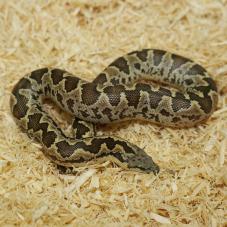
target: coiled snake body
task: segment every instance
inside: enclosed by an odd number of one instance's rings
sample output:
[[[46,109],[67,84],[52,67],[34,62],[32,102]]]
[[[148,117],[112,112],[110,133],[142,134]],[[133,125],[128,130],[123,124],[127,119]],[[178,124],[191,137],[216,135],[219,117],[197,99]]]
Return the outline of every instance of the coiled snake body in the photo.
[[[182,127],[188,127],[193,126],[209,117],[217,106],[217,90],[214,82],[204,68],[189,59],[162,50],[152,49],[144,49],[139,51],[135,51],[117,59],[113,62],[91,82],[84,81],[63,70],[54,68],[44,68],[33,71],[22,78],[15,86],[12,92],[10,104],[12,113],[18,123],[30,137],[42,144],[44,152],[52,161],[62,166],[80,166],[86,163],[109,160],[116,163],[124,168],[131,168],[144,171],[157,173],[160,169],[147,154],[137,146],[117,137],[103,136],[95,136],[92,123],[109,123],[134,118],[148,120],[165,126]],[[75,130],[75,138],[66,137],[62,131],[47,113],[42,108],[42,97],[49,97],[63,109],[76,117],[73,126]],[[161,86],[154,86],[150,84],[139,82],[140,79],[145,80],[149,79],[173,86],[178,89],[168,88]]]

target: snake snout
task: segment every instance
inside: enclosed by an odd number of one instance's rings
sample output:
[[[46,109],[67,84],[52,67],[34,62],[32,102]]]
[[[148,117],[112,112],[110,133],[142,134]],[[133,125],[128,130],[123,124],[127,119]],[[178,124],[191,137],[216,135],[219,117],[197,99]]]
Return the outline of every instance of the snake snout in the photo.
[[[138,148],[137,151],[136,155],[130,158],[129,157],[128,163],[128,167],[131,168],[144,172],[149,173],[153,172],[155,175],[159,173],[160,169],[158,165],[154,162],[152,158],[143,151],[142,149]]]

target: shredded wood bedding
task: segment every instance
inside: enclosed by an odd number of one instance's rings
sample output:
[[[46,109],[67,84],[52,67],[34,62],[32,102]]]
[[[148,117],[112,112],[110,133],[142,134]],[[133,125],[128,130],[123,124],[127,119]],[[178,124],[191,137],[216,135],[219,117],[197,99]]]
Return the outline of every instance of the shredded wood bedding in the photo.
[[[226,157],[227,145],[227,5],[227,0],[180,1],[168,0],[157,1],[153,0],[136,1],[132,0],[80,0],[68,1],[64,0],[36,1],[0,0],[0,7],[0,164],[0,226],[122,226],[227,226],[226,198],[227,174]],[[108,162],[77,169],[76,175],[64,175],[43,155],[40,145],[33,142],[17,127],[10,112],[9,105],[10,93],[15,83],[25,74],[35,69],[48,66],[62,68],[84,79],[90,81],[112,61],[123,54],[142,48],[155,48],[167,50],[192,59],[205,67],[217,83],[219,94],[218,108],[208,121],[195,127],[186,129],[175,129],[157,126],[150,123],[138,121],[129,121],[119,124],[98,127],[98,135],[116,135],[136,144],[147,152],[162,169],[157,176],[124,170]],[[68,118],[52,105],[46,104],[47,108],[67,133],[70,129]]]

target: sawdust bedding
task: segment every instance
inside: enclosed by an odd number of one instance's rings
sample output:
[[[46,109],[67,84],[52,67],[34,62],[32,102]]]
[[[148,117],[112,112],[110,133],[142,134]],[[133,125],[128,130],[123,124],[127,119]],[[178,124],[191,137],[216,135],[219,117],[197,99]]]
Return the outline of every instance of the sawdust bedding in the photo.
[[[119,1],[115,0],[33,1],[1,0],[0,5],[0,78],[0,173],[0,226],[61,226],[65,225],[76,226],[226,226],[226,198],[227,170],[225,158],[227,147],[227,0],[182,1],[166,0],[157,1],[145,0],[141,1],[129,0]],[[168,50],[190,58],[203,65],[211,74],[217,83],[220,96],[217,110],[207,122],[190,129],[174,129],[157,126],[148,123],[133,121],[100,128],[98,134],[114,134],[130,141],[145,149],[160,166],[162,170],[158,176],[122,170],[110,163],[99,164],[78,169],[77,175],[61,175],[54,165],[42,154],[40,145],[34,143],[18,129],[10,113],[9,106],[10,92],[13,86],[24,74],[40,67],[49,66],[63,68],[87,80],[91,80],[114,59],[128,52],[142,48],[156,48]],[[60,123],[64,126],[64,119],[59,119]]]

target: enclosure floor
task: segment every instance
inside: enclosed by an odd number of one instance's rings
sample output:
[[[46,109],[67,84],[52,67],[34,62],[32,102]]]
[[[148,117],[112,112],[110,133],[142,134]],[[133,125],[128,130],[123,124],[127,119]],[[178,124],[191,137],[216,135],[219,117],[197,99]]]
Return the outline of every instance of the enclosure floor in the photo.
[[[225,158],[227,147],[227,0],[195,0],[163,0],[159,1],[151,0],[83,0],[67,1],[63,0],[35,1],[0,0],[0,161],[0,226],[124,226],[213,226],[227,226],[226,202],[227,170]],[[61,175],[51,161],[44,156],[40,145],[34,143],[17,127],[10,112],[9,101],[12,88],[21,77],[32,70],[48,66],[62,68],[81,78],[91,81],[116,58],[128,52],[144,48],[155,48],[167,50],[192,59],[206,68],[218,85],[219,99],[218,108],[208,121],[193,128],[185,129],[175,129],[157,126],[149,122],[132,121],[98,128],[98,135],[116,135],[142,147],[161,168],[161,172],[157,175],[126,171],[108,162],[78,169],[76,175]],[[69,129],[67,122],[52,106],[47,105],[61,126]]]

